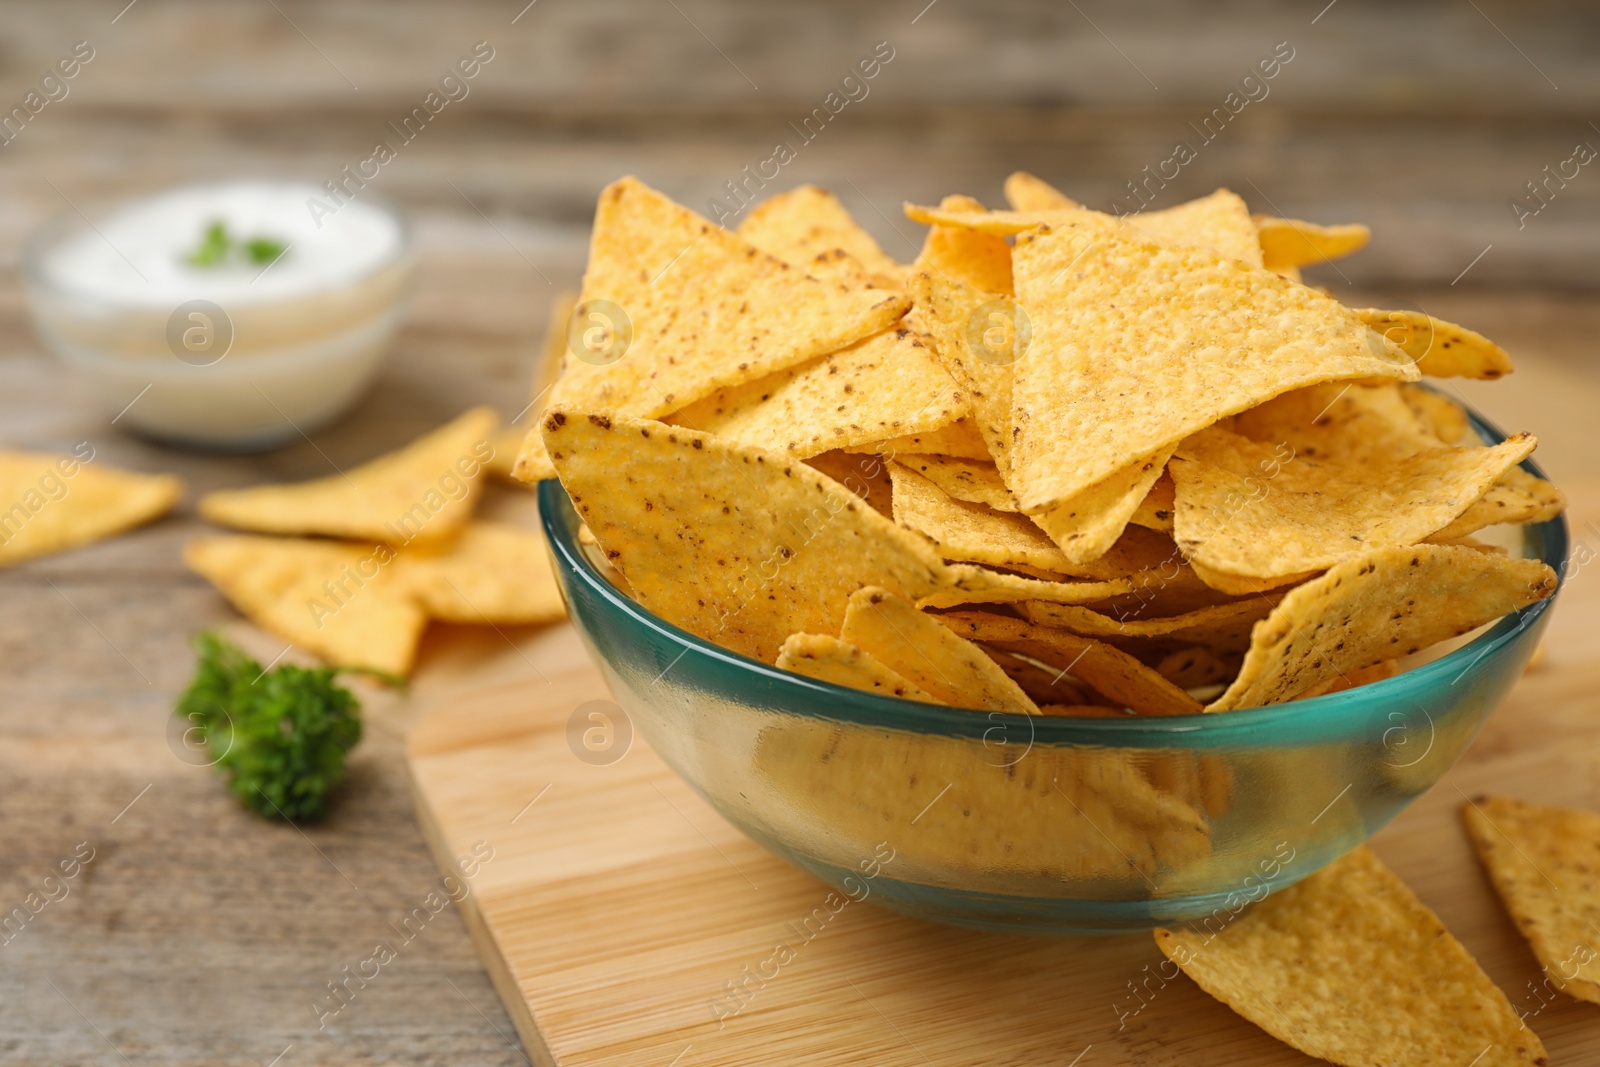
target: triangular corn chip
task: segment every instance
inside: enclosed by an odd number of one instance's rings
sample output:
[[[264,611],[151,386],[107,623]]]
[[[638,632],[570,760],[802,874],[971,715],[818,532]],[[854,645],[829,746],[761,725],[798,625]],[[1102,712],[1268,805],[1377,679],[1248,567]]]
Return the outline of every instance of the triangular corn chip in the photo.
[[[93,542],[157,519],[170,510],[182,493],[182,481],[171,475],[150,475],[108,467],[95,461],[91,449],[86,460],[80,454],[60,455],[0,449],[0,523],[0,567]]]
[[[813,185],[804,185],[771,197],[755,207],[735,231],[738,237],[772,255],[799,266],[809,263],[817,256],[836,249],[844,251],[871,273],[894,276],[903,269],[856,221],[832,193]]]
[[[1059,668],[1048,668],[1026,657],[994,648],[984,648],[984,652],[1033,700],[1040,705],[1041,714],[1074,714],[1073,710],[1050,712],[1047,707],[1074,709],[1095,700],[1095,695]],[[1101,710],[1125,715],[1124,709],[1105,706]]]
[[[1019,212],[1031,212],[1045,210],[1075,209],[1082,206],[1042,180],[1027,172],[1017,171],[1008,176],[1004,184],[1004,192],[1007,200],[1013,209]]]
[[[515,420],[527,429],[517,429],[519,445],[503,456],[498,445],[493,471],[521,482],[534,482],[556,477],[538,432],[540,419],[569,357],[569,338],[578,299],[576,291],[562,290],[553,297],[548,312],[543,340],[526,411]],[[511,467],[503,471],[502,464],[508,461]]]
[[[1011,417],[1013,362],[1027,351],[1027,337],[1018,335],[1019,319],[1011,297],[982,292],[949,276],[921,273],[912,277],[911,294],[930,336],[934,352],[954,379],[964,387],[973,413],[972,422],[1004,479],[1013,442]],[[919,451],[941,451],[931,447]]]
[[[936,226],[929,229],[922,250],[910,269],[948,277],[981,291],[1004,294],[1012,293],[1011,247],[1003,238],[963,227]],[[982,212],[986,209],[978,200],[964,196],[946,196],[941,203],[941,210]]]
[[[1566,497],[1557,487],[1519,468],[1512,468],[1504,473],[1470,508],[1450,524],[1433,535],[1434,539],[1444,540],[1459,539],[1491,525],[1542,522],[1554,518],[1566,509]]]
[[[1244,200],[1227,189],[1219,189],[1210,195],[1165,209],[1124,216],[1125,220],[1138,231],[1167,243],[1209,249],[1219,255],[1257,267],[1263,266],[1263,255],[1255,224]]]
[[[1464,377],[1489,380],[1497,379],[1515,370],[1504,349],[1487,338],[1467,328],[1438,319],[1419,311],[1368,309],[1354,309],[1356,314],[1374,330],[1382,334],[1414,360],[1423,375],[1435,377]]]
[[[1012,403],[1016,440],[1007,481],[1025,512],[1045,511],[1134,462],[1219,420],[1294,388],[1322,381],[1369,376],[1414,379],[1418,374],[1405,357],[1333,300],[1271,274],[1200,250],[1177,249],[1142,240],[1084,213],[1051,232],[1020,235],[1013,254],[1019,303],[1031,322],[1032,344],[1015,368]]]
[[[881,515],[892,517],[892,482],[886,465],[879,456],[869,453],[856,453],[840,450],[828,452],[806,459],[807,464],[847,488]]]
[[[1354,253],[1366,245],[1370,238],[1370,228],[1361,224],[1322,225],[1298,220],[1256,214],[1255,218],[1265,264],[1268,269],[1276,271],[1324,262]]]
[[[316,534],[397,544],[450,538],[468,522],[474,510],[486,465],[493,455],[498,416],[491,408],[475,408],[398,450],[332,476],[296,484],[272,485],[214,492],[201,498],[198,510],[208,520],[240,529],[277,534]]]
[[[447,546],[403,553],[395,563],[401,586],[422,604],[429,617],[449,622],[501,624],[539,624],[560,620],[566,613],[544,538],[538,531],[496,522],[472,522]]]
[[[873,511],[848,489],[798,460],[646,419],[571,412],[555,406],[543,420],[546,444],[564,487],[610,561],[629,582],[639,603],[668,621],[733,650],[771,663],[790,633],[837,633],[849,595],[865,585],[880,585],[906,597],[921,597],[950,580],[935,551],[922,539]]]
[[[840,636],[941,702],[958,707],[1037,715],[1037,706],[1007,674],[978,647],[960,636],[935,618],[921,612],[910,602],[882,588],[865,587],[850,596]]]
[[[830,635],[794,634],[785,640],[776,659],[776,666],[819,680],[874,693],[936,704],[938,700],[855,645]]]
[[[891,457],[901,453],[931,454],[976,460],[992,464],[993,460],[984,441],[971,418],[964,418],[946,427],[926,433],[896,437],[862,446],[853,446],[846,451],[880,454]]]
[[[1096,689],[1100,694],[1143,715],[1195,714],[1202,710],[1199,702],[1136,659],[1106,643],[1012,617],[979,612],[954,612],[938,616],[939,620],[964,637],[1055,665]]]
[[[1150,617],[1135,615],[1119,618],[1078,606],[1033,602],[1025,605],[1025,614],[1033,622],[1105,641],[1121,648],[1132,649],[1156,639],[1228,652],[1241,652],[1248,648],[1254,623],[1269,614],[1276,602],[1276,597],[1262,596],[1200,608],[1172,616]]]
[[[1156,482],[1161,477],[1173,452],[1173,446],[1167,446],[1082,491],[1056,507],[1031,517],[1072,563],[1081,564],[1099,558],[1120,538]]]
[[[337,665],[370,668],[402,676],[408,673],[427,617],[395,569],[396,552],[385,544],[357,544],[243,535],[200,537],[184,546],[184,563],[214,584],[240,612],[265,629]]]
[[[1280,1041],[1310,1055],[1348,1067],[1393,1067],[1397,1064],[1487,1067],[1546,1063],[1545,1051],[1537,1036],[1524,1026],[1505,996],[1436,917],[1369,849],[1362,847],[1295,885],[1276,891],[1218,931],[1191,927],[1155,930],[1158,948],[1208,993]]]
[[[1460,812],[1473,845],[1500,898],[1545,971],[1545,984],[1583,1001],[1600,1004],[1600,813],[1541,805],[1504,796],[1482,796],[1463,805]]]
[[[925,477],[953,499],[984,505],[998,511],[1016,513],[1015,501],[999,476],[997,468],[990,462],[943,455],[910,453],[893,455],[895,462]]]
[[[1400,389],[1394,382],[1375,386],[1333,381],[1287,392],[1233,417],[1232,431],[1264,444],[1289,446],[1282,450],[1285,456],[1354,465],[1391,462],[1448,445],[1480,444],[1478,440],[1439,439],[1408,405]]]
[[[1170,533],[1173,529],[1175,502],[1175,487],[1170,477],[1163,472],[1163,476],[1153,483],[1149,492],[1136,508],[1129,521],[1133,524],[1159,531]]]
[[[977,212],[930,207],[908,203],[903,205],[906,216],[913,221],[926,225],[965,228],[997,236],[1013,236],[1027,230],[1068,221],[1085,212],[1077,208],[1059,208],[1025,211],[996,210]]]
[[[1503,615],[1549,596],[1556,589],[1556,572],[1539,560],[1502,558],[1459,546],[1418,545],[1380,550],[1340,564],[1289,592],[1268,617],[1257,624],[1241,671],[1228,690],[1205,710],[1220,711],[1283,702],[1326,680],[1414,652],[1472,630]]]
[[[1526,458],[1536,444],[1530,435],[1520,434],[1492,448],[1438,448],[1406,457],[1357,465],[1302,458],[1213,426],[1184,440],[1169,468],[1176,490],[1174,538],[1191,563],[1239,577],[1274,578],[1323,568],[1377,549],[1414,544],[1453,522],[1509,468]]]
[[[822,281],[722,229],[632,178],[625,178],[607,187],[600,195],[578,316],[597,316],[595,357],[570,360],[552,395],[552,405],[568,410],[611,411],[655,418],[676,411],[723,388],[743,384],[837,350],[889,327],[909,307],[906,299],[895,293]]]
[[[896,436],[930,432],[946,427],[966,413],[966,401],[952,378],[915,335],[901,325],[818,359],[744,385],[726,388],[671,415],[667,423],[727,437],[753,446],[805,458],[835,449],[859,446]]]
[[[1022,515],[1004,512],[951,497],[930,480],[895,461],[888,465],[894,486],[894,518],[897,523],[928,538],[948,561],[985,563],[997,567],[1022,568],[1103,581],[1157,566],[1176,553],[1171,541],[1144,528],[1125,528],[1121,539],[1094,559],[1075,563],[1032,522]]]
[[[1401,397],[1426,428],[1444,443],[1458,445],[1477,441],[1477,436],[1465,411],[1460,405],[1430,387],[1417,384],[1403,384],[1397,387]]]

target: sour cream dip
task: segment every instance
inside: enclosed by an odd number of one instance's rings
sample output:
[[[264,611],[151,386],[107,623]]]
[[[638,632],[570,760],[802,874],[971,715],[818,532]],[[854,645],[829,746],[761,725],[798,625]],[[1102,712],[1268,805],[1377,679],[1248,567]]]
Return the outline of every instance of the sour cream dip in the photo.
[[[327,194],[316,186],[293,182],[238,181],[182,187],[107,209],[71,211],[36,233],[25,252],[23,273],[38,332],[48,347],[88,382],[116,424],[162,439],[211,447],[257,450],[286,442],[342,413],[370,383],[403,313],[413,259],[408,231],[397,210],[374,196],[346,202],[337,213],[314,219],[306,204]]]

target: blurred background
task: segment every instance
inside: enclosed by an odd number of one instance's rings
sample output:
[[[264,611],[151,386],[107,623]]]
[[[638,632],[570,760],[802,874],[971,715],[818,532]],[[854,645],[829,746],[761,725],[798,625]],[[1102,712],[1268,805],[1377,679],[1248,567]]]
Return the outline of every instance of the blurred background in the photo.
[[[339,0],[58,0],[8,4],[0,21],[0,109],[10,111],[81,41],[94,52],[75,79],[0,147],[0,446],[62,449],[88,435],[116,465],[183,472],[192,489],[315,476],[397,445],[482,401],[510,417],[524,407],[551,296],[579,282],[595,195],[606,182],[630,172],[703,213],[740,207],[728,192],[787,145],[792,153],[767,191],[813,181],[834,191],[893,256],[909,261],[922,240],[899,206],[961,191],[997,205],[1006,173],[1026,168],[1094,208],[1168,206],[1226,184],[1262,212],[1373,227],[1365,252],[1307,274],[1351,304],[1421,307],[1494,336],[1520,363],[1506,384],[1463,384],[1458,392],[1486,409],[1539,410],[1540,460],[1575,499],[1597,500],[1594,415],[1600,384],[1592,341],[1600,331],[1600,8],[1573,2],[1110,3],[1103,0],[714,3],[707,0],[457,0],[449,4]],[[28,890],[30,874],[91,836],[102,851],[76,896],[0,953],[0,1063],[522,1063],[526,1060],[454,914],[441,919],[349,1017],[320,1032],[309,1004],[325,976],[366,955],[364,936],[435,877],[411,817],[395,741],[377,730],[353,768],[348,802],[313,841],[239,812],[205,773],[174,761],[162,736],[171,700],[192,667],[186,636],[229,615],[218,596],[178,563],[178,546],[198,526],[189,512],[123,539],[0,574],[0,887],[7,900]],[[34,339],[18,279],[19,248],[33,226],[80,203],[207,179],[261,175],[324,182],[365,158],[478,41],[493,51],[466,97],[448,104],[369,184],[410,211],[420,254],[412,309],[376,388],[346,419],[291,447],[248,460],[182,455],[95,422],[84,391]],[[877,76],[848,86],[841,79],[875,55]],[[1600,547],[1600,532],[1580,510],[1574,535]]]

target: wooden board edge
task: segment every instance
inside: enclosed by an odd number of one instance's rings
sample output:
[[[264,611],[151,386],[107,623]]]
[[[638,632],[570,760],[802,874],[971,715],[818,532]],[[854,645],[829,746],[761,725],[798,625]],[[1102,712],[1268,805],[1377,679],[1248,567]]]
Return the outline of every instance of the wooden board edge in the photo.
[[[499,945],[478,907],[475,895],[469,894],[456,904],[481,962],[517,1031],[524,1050],[536,1067],[561,1067],[538,1029],[535,1018]],[[435,819],[417,777],[412,755],[408,750],[405,763],[408,786],[418,823],[436,865],[443,874],[455,876],[454,856],[442,831]]]

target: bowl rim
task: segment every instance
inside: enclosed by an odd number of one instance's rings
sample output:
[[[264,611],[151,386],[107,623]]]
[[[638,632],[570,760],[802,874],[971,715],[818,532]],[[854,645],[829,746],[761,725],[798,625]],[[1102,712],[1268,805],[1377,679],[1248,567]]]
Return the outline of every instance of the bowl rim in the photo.
[[[1549,597],[1503,616],[1460,648],[1392,677],[1323,696],[1220,713],[1112,718],[1045,716],[961,708],[866,692],[793,673],[715,644],[665,620],[626,595],[601,573],[578,543],[576,513],[558,479],[547,479],[536,485],[540,519],[558,569],[590,590],[609,608],[682,649],[679,656],[691,651],[752,676],[751,680],[773,688],[760,710],[916,733],[978,738],[988,743],[997,731],[1002,740],[1027,737],[1027,743],[1130,748],[1221,747],[1290,725],[1298,736],[1307,737],[1361,725],[1377,704],[1403,703],[1454,674],[1455,680],[1509,645],[1514,637],[1549,612],[1566,581],[1569,533],[1564,513],[1546,521],[1522,526],[1524,547],[1556,571],[1558,584]],[[1462,405],[1476,433],[1490,445],[1505,440],[1505,433],[1471,407]],[[1529,459],[1518,466],[1543,479],[1543,471]]]

